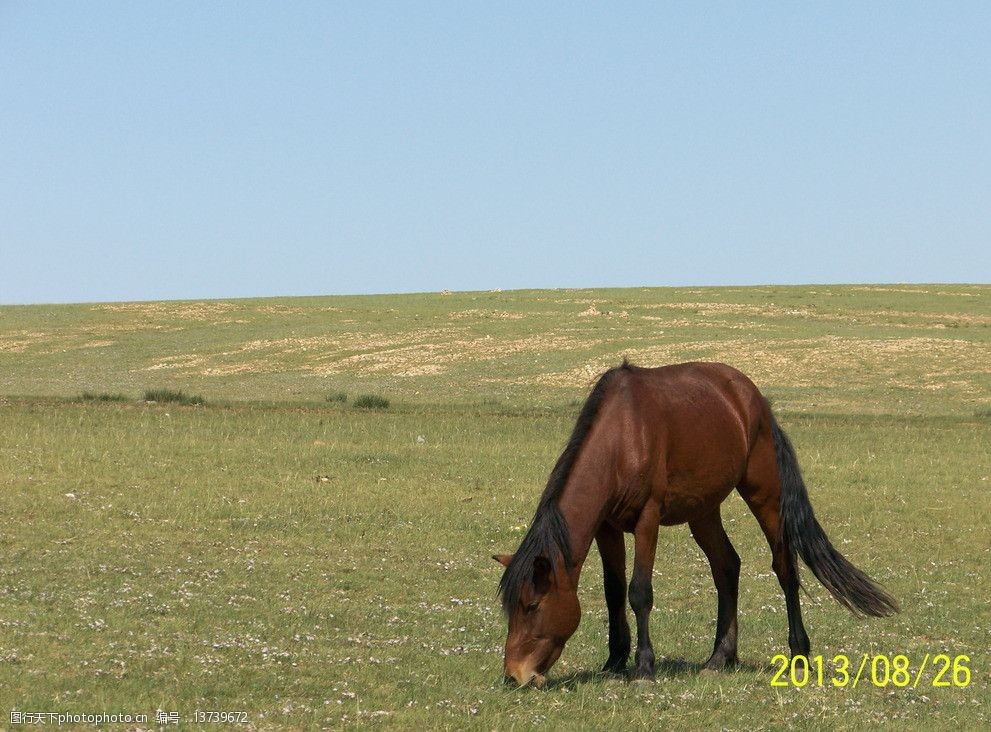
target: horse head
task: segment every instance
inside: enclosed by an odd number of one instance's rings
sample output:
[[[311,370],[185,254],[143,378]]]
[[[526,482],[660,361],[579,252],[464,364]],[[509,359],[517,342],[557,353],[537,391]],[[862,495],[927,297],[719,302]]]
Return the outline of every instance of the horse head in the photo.
[[[533,681],[536,687],[542,686],[547,672],[559,657],[567,641],[576,630],[580,621],[581,611],[576,588],[569,574],[559,560],[555,565],[544,556],[535,556],[528,567],[519,568],[527,572],[525,578],[513,593],[513,604],[505,608],[508,616],[509,628],[505,646],[504,669],[506,681],[511,679],[521,686]],[[499,555],[492,557],[508,570],[513,560],[513,555]]]

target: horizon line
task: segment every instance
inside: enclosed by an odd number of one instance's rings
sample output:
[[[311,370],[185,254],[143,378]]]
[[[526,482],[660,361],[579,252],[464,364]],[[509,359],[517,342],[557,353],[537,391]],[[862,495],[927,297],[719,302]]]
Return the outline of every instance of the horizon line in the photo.
[[[824,282],[739,284],[621,285],[523,287],[457,290],[445,288],[440,290],[420,290],[387,292],[256,295],[215,296],[122,300],[98,299],[60,302],[54,301],[28,302],[0,302],[0,308],[15,307],[73,306],[115,304],[214,302],[245,300],[384,297],[393,296],[487,294],[541,291],[624,290],[729,289],[791,288],[812,287],[893,287],[904,286],[927,287],[945,286],[962,287],[989,287],[991,283],[973,282],[904,281],[892,282],[864,281],[860,282]]]

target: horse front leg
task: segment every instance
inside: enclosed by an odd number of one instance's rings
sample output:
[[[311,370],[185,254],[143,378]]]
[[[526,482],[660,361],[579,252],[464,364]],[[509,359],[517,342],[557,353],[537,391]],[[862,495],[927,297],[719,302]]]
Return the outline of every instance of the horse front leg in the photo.
[[[655,657],[649,634],[649,617],[653,604],[652,575],[659,525],[659,512],[656,505],[651,503],[644,508],[637,522],[634,533],[635,547],[633,572],[629,590],[629,600],[636,619],[637,633],[637,646],[633,679],[653,679],[655,674]]]
[[[602,670],[606,672],[621,673],[625,670],[631,647],[631,634],[625,610],[625,599],[627,591],[625,542],[622,530],[603,523],[596,536],[596,541],[602,561],[605,596],[609,621],[609,656]]]

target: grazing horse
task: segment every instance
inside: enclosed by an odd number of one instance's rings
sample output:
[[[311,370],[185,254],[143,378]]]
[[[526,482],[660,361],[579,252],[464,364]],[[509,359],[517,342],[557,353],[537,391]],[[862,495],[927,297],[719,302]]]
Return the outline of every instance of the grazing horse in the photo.
[[[656,664],[647,622],[653,603],[652,576],[659,525],[688,523],[693,537],[709,561],[718,597],[714,650],[702,670],[717,671],[737,661],[737,603],[740,560],[723,527],[719,507],[735,487],[758,521],[773,553],[772,567],[785,594],[791,654],[807,655],[811,646],[801,618],[796,553],[837,601],[857,615],[886,616],[898,611],[896,601],[835,550],[815,517],[791,443],[774,418],[768,402],[746,375],[722,363],[689,363],[658,368],[637,368],[625,362],[602,375],[584,404],[569,441],[551,473],[528,532],[515,554],[494,556],[505,568],[499,587],[509,626],[503,666],[507,680],[540,685],[580,622],[577,589],[580,572],[594,539],[601,556],[609,624],[609,656],[602,671],[623,672],[630,654],[631,638],[624,605],[627,589],[624,532],[633,533],[635,551],[628,598],[636,619],[637,637],[634,678],[653,678]]]

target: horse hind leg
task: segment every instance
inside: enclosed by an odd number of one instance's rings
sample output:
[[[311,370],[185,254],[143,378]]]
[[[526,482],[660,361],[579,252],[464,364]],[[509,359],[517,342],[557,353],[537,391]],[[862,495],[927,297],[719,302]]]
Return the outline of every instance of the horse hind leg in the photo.
[[[769,430],[761,433],[749,459],[744,479],[738,489],[761,528],[772,551],[772,566],[785,596],[789,630],[789,647],[792,655],[809,655],[810,643],[802,618],[799,595],[799,577],[794,553],[789,545],[787,537],[781,532],[780,503],[780,485],[772,437]]]
[[[737,610],[740,560],[722,525],[718,508],[707,516],[688,522],[693,537],[708,559],[717,592],[717,615],[715,639],[712,654],[703,667],[703,671],[718,671],[737,663]]]

